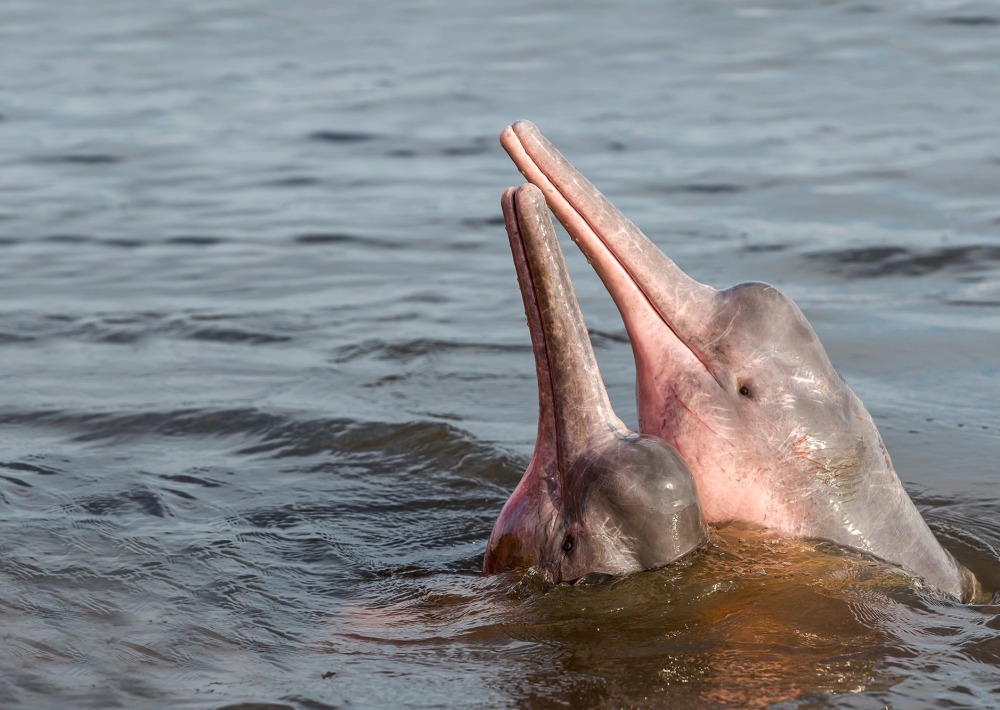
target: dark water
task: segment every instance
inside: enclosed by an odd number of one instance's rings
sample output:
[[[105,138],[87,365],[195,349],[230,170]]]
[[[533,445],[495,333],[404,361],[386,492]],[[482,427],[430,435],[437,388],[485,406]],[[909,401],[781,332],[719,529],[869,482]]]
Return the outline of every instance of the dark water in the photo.
[[[994,4],[860,2],[670,3],[304,2],[38,2],[3,0],[0,23],[0,707],[221,707],[253,702],[300,708],[407,706],[869,707],[994,706],[1000,702],[1000,607],[963,607],[916,589],[900,573],[831,549],[731,527],[683,565],[602,585],[545,590],[537,581],[477,576],[484,544],[498,510],[526,464],[535,435],[534,369],[498,206],[500,191],[519,179],[495,140],[504,123],[529,117],[692,276],[721,287],[752,278],[777,284],[804,308],[838,367],[876,417],[901,477],[938,534],[993,589],[1000,587],[1000,81],[1000,12]],[[571,268],[618,414],[634,423],[631,356],[618,315],[595,276],[567,242]]]

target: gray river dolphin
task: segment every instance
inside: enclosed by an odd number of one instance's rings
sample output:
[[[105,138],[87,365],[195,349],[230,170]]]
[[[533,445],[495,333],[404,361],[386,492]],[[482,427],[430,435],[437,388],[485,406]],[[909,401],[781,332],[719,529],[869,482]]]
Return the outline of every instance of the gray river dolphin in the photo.
[[[527,180],[542,189],[548,204],[602,279],[621,313],[633,349],[637,374],[639,432],[664,437],[681,455],[694,475],[702,513],[709,524],[741,519],[794,536],[824,539],[873,555],[921,577],[929,586],[962,601],[972,600],[982,593],[974,576],[943,549],[901,485],[876,426],[863,404],[835,371],[821,343],[796,304],[770,285],[750,282],[719,291],[688,277],[626,218],[527,121],[508,126],[501,134],[501,143]]]
[[[660,438],[640,435],[628,430],[612,410],[543,195],[532,185],[505,191],[502,207],[528,323],[536,366],[539,406],[537,439],[529,466],[499,515],[488,543],[483,566],[485,574],[535,567],[554,582],[576,580],[590,573],[619,575],[665,565],[691,552],[704,542],[708,530],[699,511],[693,477],[675,451]]]

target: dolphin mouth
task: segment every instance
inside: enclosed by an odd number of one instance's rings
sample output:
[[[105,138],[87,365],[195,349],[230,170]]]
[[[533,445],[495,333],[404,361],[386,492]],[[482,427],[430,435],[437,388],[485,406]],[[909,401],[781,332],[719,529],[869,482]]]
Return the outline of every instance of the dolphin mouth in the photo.
[[[641,348],[653,329],[670,333],[674,342],[690,354],[722,389],[729,389],[688,334],[697,330],[703,319],[682,323],[677,316],[678,310],[708,314],[714,306],[718,292],[691,279],[661,252],[528,121],[518,121],[502,130],[500,143],[522,174],[542,191],[550,208],[591,263],[618,305],[633,345]],[[673,294],[665,294],[667,289],[673,289]]]
[[[501,204],[523,301],[535,359],[539,398],[539,441],[553,443],[559,462],[567,463],[586,446],[596,431],[610,432],[622,437],[628,433],[613,411],[596,360],[585,323],[550,220],[544,196],[531,184],[517,188],[509,188],[503,193]]]
[[[551,373],[551,359],[541,310],[538,301],[538,292],[525,243],[525,236],[520,227],[520,216],[517,201],[518,188],[510,187],[502,193],[501,206],[509,239],[511,252],[524,305],[527,323],[535,361],[539,403],[538,440],[546,438],[554,443],[559,458],[559,438],[556,433],[555,422],[559,420],[559,406]]]
[[[658,312],[666,327],[673,329],[668,319],[660,313],[639,282],[615,251],[598,226],[593,214],[589,215],[581,207],[580,200],[574,201],[560,186],[569,176],[583,181],[582,174],[573,167],[573,173],[563,173],[561,181],[555,167],[567,167],[554,165],[552,152],[538,149],[551,146],[538,140],[544,139],[532,123],[521,121],[506,127],[501,133],[500,142],[521,172],[528,180],[542,191],[549,206],[566,227],[574,241],[578,242],[580,233],[586,230],[593,238],[602,244],[606,253],[629,278],[631,283],[652,309]],[[527,140],[522,140],[521,132]]]

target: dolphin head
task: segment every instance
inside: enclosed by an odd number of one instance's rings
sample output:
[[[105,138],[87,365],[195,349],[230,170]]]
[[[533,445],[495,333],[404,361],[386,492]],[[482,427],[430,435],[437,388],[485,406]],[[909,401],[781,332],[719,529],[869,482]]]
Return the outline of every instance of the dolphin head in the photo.
[[[702,512],[707,522],[750,521],[795,536],[822,538],[872,554],[918,574],[936,588],[959,598],[970,596],[968,575],[937,542],[901,485],[870,414],[833,367],[819,339],[798,307],[777,289],[763,283],[747,283],[719,291],[689,277],[634,226],[528,122],[518,122],[501,132],[501,143],[526,178],[541,189],[549,205],[600,276],[622,314],[636,360],[639,431],[663,437],[678,451],[695,477]]]
[[[640,431],[655,432],[669,439],[699,476],[699,495],[709,521],[748,520],[806,537],[822,537],[864,549],[866,544],[856,522],[862,476],[892,469],[878,432],[863,404],[836,372],[815,332],[794,302],[768,284],[747,283],[722,291],[708,290],[689,279],[678,280],[676,266],[657,275],[654,263],[644,277],[661,286],[674,277],[673,288],[633,302],[625,317],[637,364],[637,395]]]
[[[590,573],[619,575],[668,564],[701,545],[706,535],[691,474],[676,452],[660,438],[635,434],[627,429],[611,408],[542,193],[531,185],[505,191],[502,206],[532,341],[539,392],[539,416],[535,450],[526,472],[500,513],[487,546],[483,568],[486,573],[534,567],[556,582],[571,581]]]

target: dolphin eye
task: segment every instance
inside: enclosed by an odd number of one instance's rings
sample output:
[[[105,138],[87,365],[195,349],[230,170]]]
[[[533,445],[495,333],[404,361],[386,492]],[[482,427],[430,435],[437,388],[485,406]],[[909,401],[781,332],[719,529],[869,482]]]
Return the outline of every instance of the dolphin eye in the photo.
[[[562,546],[562,550],[565,554],[569,554],[573,550],[575,542],[573,537],[574,536],[570,535],[566,537]]]
[[[739,388],[739,395],[750,398],[751,395],[750,388],[745,384]]]

